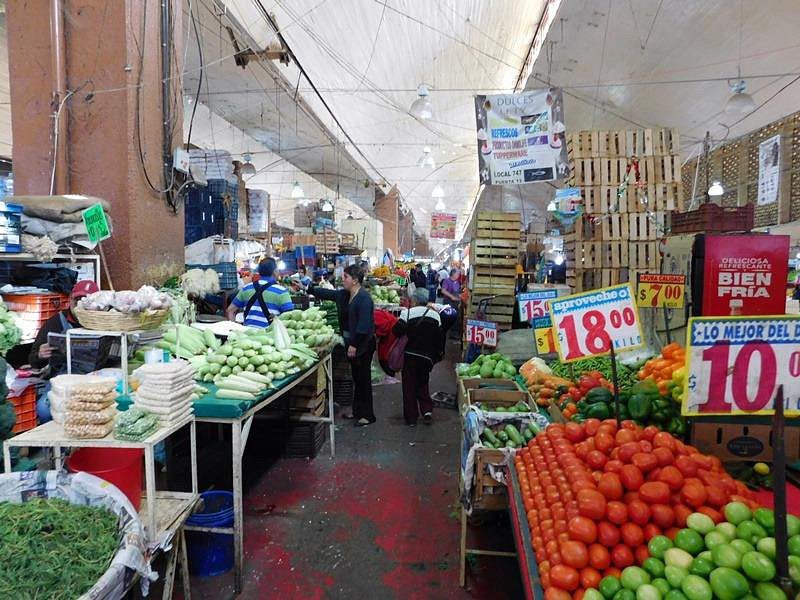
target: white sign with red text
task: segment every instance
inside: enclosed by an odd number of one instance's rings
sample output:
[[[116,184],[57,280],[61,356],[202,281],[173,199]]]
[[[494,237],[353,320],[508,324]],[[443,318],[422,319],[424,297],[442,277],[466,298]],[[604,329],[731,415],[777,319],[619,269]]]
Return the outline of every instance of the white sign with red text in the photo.
[[[496,347],[497,343],[497,324],[493,322],[473,320],[467,320],[466,331],[467,342],[482,346],[492,347]]]

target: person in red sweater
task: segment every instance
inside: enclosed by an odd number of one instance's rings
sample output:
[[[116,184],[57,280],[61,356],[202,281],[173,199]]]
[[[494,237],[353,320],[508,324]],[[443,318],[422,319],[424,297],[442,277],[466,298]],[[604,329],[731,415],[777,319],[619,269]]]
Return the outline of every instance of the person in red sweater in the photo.
[[[377,340],[377,349],[379,362],[384,372],[391,376],[395,376],[395,371],[391,370],[388,365],[389,354],[397,339],[392,330],[399,319],[390,312],[375,308],[374,312],[375,328],[375,332]]]

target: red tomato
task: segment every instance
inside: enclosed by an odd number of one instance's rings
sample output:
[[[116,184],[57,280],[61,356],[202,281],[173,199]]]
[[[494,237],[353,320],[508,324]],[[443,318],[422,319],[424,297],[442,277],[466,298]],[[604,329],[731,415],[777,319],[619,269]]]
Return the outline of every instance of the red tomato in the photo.
[[[721,523],[724,519],[723,515],[718,511],[708,506],[703,506],[699,508],[696,511],[705,514],[711,518],[716,523]]]
[[[590,566],[597,570],[602,571],[610,567],[611,561],[610,553],[608,549],[600,544],[594,543],[588,548],[589,556],[589,562]]]
[[[664,532],[664,535],[670,539],[670,540],[674,540],[675,536],[680,530],[680,529],[676,527],[672,527]]]
[[[623,466],[623,464],[621,461],[612,459],[607,462],[604,467],[604,472],[609,472],[620,473]]]
[[[649,523],[643,527],[644,537],[645,535],[645,540],[649,542],[652,538],[658,535],[661,535],[662,530],[657,526],[653,523]]]
[[[626,429],[638,434],[640,430],[638,426],[635,421],[629,419],[627,420],[623,420],[621,423],[622,428]]]
[[[647,481],[658,481],[661,469],[660,467],[656,467],[656,468],[647,473],[646,480]]]
[[[586,589],[598,587],[602,577],[599,571],[591,567],[585,567],[580,574],[580,585]]]
[[[575,569],[566,565],[558,564],[550,568],[550,577],[551,585],[562,590],[571,591],[577,589],[580,581],[580,577],[579,572]]]
[[[624,545],[620,544],[613,548],[611,555],[612,561],[615,566],[620,569],[623,569],[634,564],[634,555],[630,548]]]
[[[589,557],[586,545],[581,542],[575,541],[568,541],[561,544],[560,548],[563,564],[578,569],[582,569],[588,565]]]
[[[644,534],[642,529],[639,525],[629,522],[624,524],[620,527],[620,531],[623,543],[630,547],[636,547],[642,545],[644,542]]]
[[[571,539],[582,542],[586,544],[592,544],[597,538],[598,533],[597,526],[593,520],[583,516],[577,516],[570,519],[567,525],[567,530]]]
[[[642,471],[642,473],[647,473],[658,467],[658,460],[652,453],[648,454],[643,452],[636,452],[631,459],[631,463]]]
[[[649,551],[646,545],[643,544],[635,548],[634,552],[636,563],[641,566],[646,559],[650,557]]]
[[[620,500],[623,496],[624,492],[622,484],[619,477],[616,473],[605,473],[600,477],[597,490],[608,500]]]
[[[692,508],[698,508],[704,505],[708,496],[705,486],[698,480],[687,480],[682,489],[681,490],[681,500],[687,505]]]
[[[596,435],[597,431],[601,424],[601,420],[594,418],[590,418],[585,420],[583,424],[586,435],[590,437]]]
[[[645,482],[639,489],[640,500],[649,504],[665,504],[669,502],[670,496],[670,488],[666,483],[659,481],[655,482]]]
[[[697,465],[689,456],[685,456],[681,455],[676,458],[674,463],[676,467],[680,470],[684,477],[695,477],[697,473]]]
[[[713,459],[709,456],[702,454],[698,453],[697,454],[693,454],[689,457],[697,464],[698,468],[710,470],[714,467],[714,463]]]
[[[577,493],[578,509],[581,515],[588,517],[596,521],[603,519],[606,512],[606,499],[601,493],[595,490],[583,489]]]
[[[615,443],[612,434],[604,432],[600,429],[597,434],[594,438],[595,444],[596,449],[606,454],[613,448]],[[601,429],[603,426],[601,424]]]
[[[568,591],[561,589],[557,587],[553,587],[553,583],[549,578],[549,573],[548,576],[548,580],[550,584],[549,586],[544,586],[544,577],[542,580],[543,587],[545,587],[544,600],[572,600],[572,595]]]
[[[623,486],[630,491],[636,491],[641,487],[644,482],[643,476],[640,470],[636,466],[625,464],[620,471],[620,478]]]
[[[597,542],[606,547],[611,548],[618,544],[620,540],[620,533],[618,527],[606,521],[604,521],[597,524]]]
[[[570,422],[565,427],[565,436],[570,442],[575,443],[582,441],[586,435],[583,427],[578,423]]]
[[[670,434],[666,432],[658,432],[652,440],[654,447],[663,447],[667,448],[672,451],[675,447],[675,438]]]
[[[639,496],[638,491],[627,491],[623,497],[623,501],[627,504],[633,501],[638,500],[639,500]]]
[[[586,590],[582,588],[580,588],[573,592],[572,596],[572,600],[583,600],[584,596],[585,596]]]
[[[627,428],[623,428],[618,431],[615,436],[615,441],[618,446],[622,446],[626,443],[633,442],[637,442],[637,437],[635,432]]]
[[[644,428],[642,432],[642,437],[647,440],[652,441],[656,435],[661,431],[656,427],[651,425]]]
[[[620,525],[628,521],[627,507],[624,503],[616,501],[611,501],[607,503],[607,510],[606,517],[608,521],[614,524]]]
[[[633,455],[639,452],[639,446],[637,442],[627,442],[629,443],[622,444],[619,448],[619,460],[625,463],[631,462]]]
[[[712,507],[717,508],[723,507],[727,503],[728,495],[721,486],[717,484],[706,487],[707,497],[706,504]]]
[[[675,515],[672,508],[665,504],[655,504],[651,506],[651,519],[654,524],[663,530],[670,528],[674,523],[675,519]]]
[[[675,456],[669,448],[666,448],[662,447],[653,448],[653,456],[655,456],[659,467],[665,467],[672,464],[675,460]]]
[[[650,506],[640,500],[636,500],[631,502],[627,505],[629,521],[641,526],[643,526],[649,522],[651,514]]]
[[[621,575],[621,570],[615,566],[612,566],[607,569],[603,572],[604,577],[611,576],[619,578]]]
[[[587,454],[585,461],[590,468],[595,469],[602,469],[608,460],[605,454],[599,450],[593,450]]]
[[[674,492],[679,490],[683,487],[684,481],[684,477],[678,468],[671,465],[662,468],[659,474],[659,480],[667,484],[670,490]]]
[[[681,504],[677,504],[673,506],[673,510],[675,515],[675,524],[678,528],[682,528],[686,527],[686,521],[689,515],[691,515],[693,511],[685,505]]]

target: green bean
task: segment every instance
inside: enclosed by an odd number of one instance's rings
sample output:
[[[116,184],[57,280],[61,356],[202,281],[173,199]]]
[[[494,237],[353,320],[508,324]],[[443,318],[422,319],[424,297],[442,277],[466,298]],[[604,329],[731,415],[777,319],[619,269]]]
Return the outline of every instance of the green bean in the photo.
[[[121,541],[117,516],[103,508],[77,505],[58,499],[34,499],[23,503],[0,502],[0,598],[14,598],[18,600],[33,600],[46,597],[51,600],[72,600],[87,592],[106,571]]]

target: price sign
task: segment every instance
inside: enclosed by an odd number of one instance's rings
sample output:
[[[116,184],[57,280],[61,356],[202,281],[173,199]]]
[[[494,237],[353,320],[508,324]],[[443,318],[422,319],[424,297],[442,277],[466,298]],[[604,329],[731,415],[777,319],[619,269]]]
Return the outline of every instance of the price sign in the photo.
[[[520,320],[527,322],[549,315],[549,300],[557,297],[557,290],[553,289],[551,290],[541,290],[530,292],[521,293],[517,295],[517,299],[519,307]]]
[[[82,219],[87,231],[87,236],[90,242],[95,243],[102,241],[111,237],[110,228],[102,205],[97,203],[82,211]]]
[[[550,309],[559,356],[562,362],[568,362],[610,353],[612,343],[615,353],[634,349],[643,345],[643,337],[637,309],[634,303],[632,289],[629,284],[623,284],[550,300]]]
[[[800,415],[800,316],[780,316],[754,317],[700,317],[690,319],[687,334],[687,366],[686,399],[682,407],[682,415],[772,414],[778,385],[784,385],[784,406],[786,415]]]
[[[552,323],[549,315],[531,320],[534,333],[538,354],[556,353],[556,347],[554,335],[552,327]]]
[[[681,274],[655,274],[643,273],[637,275],[637,306],[648,308],[662,307],[671,308],[683,308],[686,282],[686,276]]]
[[[469,319],[466,326],[467,338],[467,342],[483,346],[496,347],[497,343],[497,324],[493,322],[481,321]]]

